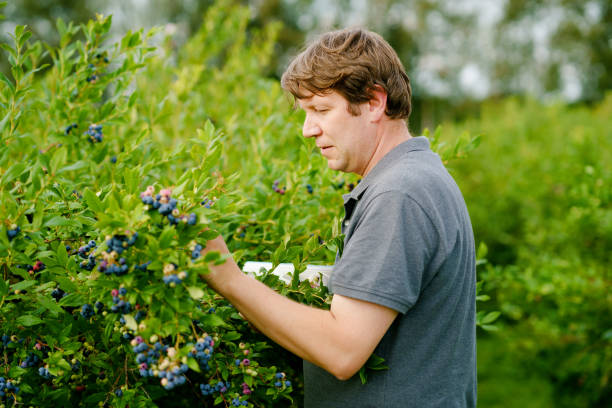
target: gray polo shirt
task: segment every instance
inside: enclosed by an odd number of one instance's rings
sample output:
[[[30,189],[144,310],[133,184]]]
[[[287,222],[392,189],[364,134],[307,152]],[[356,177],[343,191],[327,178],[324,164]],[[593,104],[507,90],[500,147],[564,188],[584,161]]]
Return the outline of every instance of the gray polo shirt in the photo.
[[[473,234],[467,209],[459,189],[437,155],[430,150],[427,137],[415,137],[399,145],[381,159],[351,193],[344,196],[345,218],[341,227],[345,236],[343,252],[338,256],[328,285],[332,293],[376,303],[397,310],[399,314],[375,350],[375,354],[385,359],[389,370],[368,372],[368,383],[362,385],[358,375],[344,382],[308,362],[304,362],[305,408],[346,407],[416,407],[472,407],[476,406],[475,253]]]

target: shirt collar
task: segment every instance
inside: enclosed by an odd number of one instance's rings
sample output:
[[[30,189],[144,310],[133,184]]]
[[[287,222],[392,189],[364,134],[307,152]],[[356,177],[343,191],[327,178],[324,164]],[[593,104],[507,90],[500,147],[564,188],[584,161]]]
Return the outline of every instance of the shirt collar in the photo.
[[[374,167],[355,187],[350,193],[343,195],[345,205],[351,198],[357,201],[370,184],[374,184],[380,175],[403,155],[413,151],[425,151],[430,149],[430,141],[424,136],[418,136],[401,143],[386,154]]]

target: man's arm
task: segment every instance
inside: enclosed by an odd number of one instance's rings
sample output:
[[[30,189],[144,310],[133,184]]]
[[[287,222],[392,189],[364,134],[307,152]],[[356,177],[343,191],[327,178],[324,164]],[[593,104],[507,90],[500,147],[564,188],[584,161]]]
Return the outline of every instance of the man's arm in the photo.
[[[341,380],[346,380],[353,376],[365,363],[392,323],[398,312],[392,309],[372,303],[334,294],[330,311],[313,308],[293,301],[277,293],[262,283],[244,274],[230,256],[224,264],[216,266],[210,265],[211,273],[202,276],[210,286],[226,298],[259,330],[278,344],[302,358],[326,370]],[[210,241],[204,251],[218,251],[225,255],[229,253],[226,244],[220,236]]]

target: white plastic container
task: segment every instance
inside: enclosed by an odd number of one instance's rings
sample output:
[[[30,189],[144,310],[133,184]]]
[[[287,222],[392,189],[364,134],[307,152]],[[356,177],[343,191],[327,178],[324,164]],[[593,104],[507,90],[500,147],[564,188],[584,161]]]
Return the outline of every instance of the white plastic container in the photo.
[[[327,286],[331,273],[333,269],[333,265],[307,265],[306,270],[300,274],[300,281],[309,280],[314,283],[318,283],[318,279],[322,278],[323,285]],[[281,263],[271,272],[283,281],[288,284],[290,283],[295,269],[293,263]],[[243,271],[251,275],[259,275],[262,273],[262,269],[268,272],[272,267],[272,262],[266,262],[246,261],[243,267]]]

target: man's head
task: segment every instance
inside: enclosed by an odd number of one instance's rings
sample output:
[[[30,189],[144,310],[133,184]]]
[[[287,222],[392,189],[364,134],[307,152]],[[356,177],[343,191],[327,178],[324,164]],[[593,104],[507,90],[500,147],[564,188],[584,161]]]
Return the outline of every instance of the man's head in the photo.
[[[293,94],[295,98],[302,99],[311,94],[321,95],[333,90],[343,96],[349,103],[349,112],[354,115],[360,114],[357,106],[372,99],[373,91],[381,89],[387,94],[385,114],[391,119],[407,119],[411,111],[411,91],[409,79],[396,53],[379,34],[357,28],[335,31],[324,34],[293,60],[282,77],[281,82],[282,87]]]

